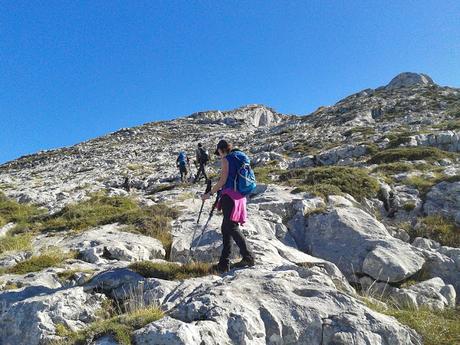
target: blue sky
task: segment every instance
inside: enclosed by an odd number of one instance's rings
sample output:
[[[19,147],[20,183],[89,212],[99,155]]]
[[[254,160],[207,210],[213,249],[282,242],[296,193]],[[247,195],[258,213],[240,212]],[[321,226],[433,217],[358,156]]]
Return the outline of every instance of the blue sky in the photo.
[[[403,71],[425,72],[441,85],[460,86],[460,1],[336,1],[330,0],[312,1],[182,1],[176,0],[126,1],[8,1],[0,0],[0,163],[42,149],[71,145],[118,129],[161,119],[168,119],[206,109],[230,109],[249,103],[264,103],[284,113],[307,114],[319,106],[333,104],[341,98],[364,88],[384,85],[396,74]]]

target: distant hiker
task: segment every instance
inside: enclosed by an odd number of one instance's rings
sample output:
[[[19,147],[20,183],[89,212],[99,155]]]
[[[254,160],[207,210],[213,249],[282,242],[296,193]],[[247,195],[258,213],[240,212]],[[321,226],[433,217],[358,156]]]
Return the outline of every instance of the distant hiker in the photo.
[[[178,156],[176,162],[176,164],[179,169],[181,177],[181,182],[186,182],[188,172],[187,168],[189,165],[189,159],[185,152],[183,151],[181,151]]]
[[[130,180],[128,174],[125,178],[123,183],[122,186],[127,192],[130,192]]]
[[[194,180],[194,183],[198,182],[201,177],[200,175],[203,174],[205,180],[208,180],[208,176],[207,176],[205,171],[205,167],[209,160],[209,154],[203,147],[201,143],[198,143],[198,146],[196,150],[196,161],[198,162],[199,166],[197,173]]]
[[[255,187],[255,180],[254,175],[250,167],[248,157],[241,151],[236,149],[232,149],[232,145],[221,139],[218,144],[215,152],[221,159],[221,171],[220,178],[216,185],[212,187],[210,192],[203,195],[201,199],[206,200],[213,194],[221,190],[221,196],[218,208],[222,210],[223,214],[223,220],[221,228],[223,239],[223,246],[222,253],[217,268],[219,272],[226,272],[230,269],[231,239],[233,239],[238,246],[242,257],[241,261],[234,266],[238,267],[249,266],[254,266],[254,257],[249,249],[245,239],[239,229],[239,224],[244,224],[247,218],[246,203],[246,199],[245,195],[249,194]]]

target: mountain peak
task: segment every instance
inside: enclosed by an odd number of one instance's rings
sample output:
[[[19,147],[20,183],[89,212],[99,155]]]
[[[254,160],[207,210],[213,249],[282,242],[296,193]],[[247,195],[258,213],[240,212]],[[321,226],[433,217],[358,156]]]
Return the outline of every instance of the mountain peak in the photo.
[[[385,88],[387,89],[391,89],[410,86],[415,85],[436,85],[430,76],[422,73],[407,72],[403,72],[394,77],[390,82]]]
[[[251,104],[227,111],[219,111],[219,110],[199,112],[193,114],[189,117],[202,122],[222,122],[228,124],[233,124],[239,121],[242,121],[255,127],[263,127],[278,123],[282,120],[282,115],[278,113],[273,109],[261,104]]]

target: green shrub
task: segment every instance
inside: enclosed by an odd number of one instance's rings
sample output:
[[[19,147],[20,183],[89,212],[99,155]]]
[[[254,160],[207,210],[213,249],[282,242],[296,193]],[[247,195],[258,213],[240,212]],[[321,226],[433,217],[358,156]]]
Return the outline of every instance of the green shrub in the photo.
[[[376,179],[369,176],[368,171],[363,169],[337,166],[326,166],[307,169],[296,169],[288,171],[280,175],[280,180],[290,185],[298,187],[298,190],[312,191],[321,194],[337,194],[337,192],[347,193],[360,200],[366,197],[371,197],[376,195],[379,189],[379,185]]]
[[[180,280],[194,277],[198,277],[213,274],[214,272],[212,265],[207,263],[197,262],[181,265],[174,263],[157,263],[149,261],[141,261],[130,264],[129,268],[134,271],[147,278],[155,278],[169,280]]]
[[[396,174],[404,172],[409,172],[417,169],[420,170],[427,170],[427,169],[432,166],[428,164],[412,164],[408,162],[395,162],[391,163],[386,163],[376,166],[373,170],[373,172],[381,172],[391,174]]]
[[[6,269],[6,273],[17,274],[27,274],[25,273],[40,271],[46,268],[53,267],[57,267],[61,265],[65,260],[76,257],[75,253],[72,252],[68,253],[63,253],[58,250],[50,250],[41,254],[20,262],[10,268]]]
[[[67,327],[62,324],[58,324],[56,327],[56,334],[65,339],[53,342],[56,345],[78,345],[86,344],[88,339],[94,339],[109,334],[113,335],[120,345],[132,345],[132,333],[133,331],[141,328],[150,323],[161,319],[164,315],[163,311],[158,306],[150,306],[145,308],[137,310],[121,315],[119,315],[106,319],[95,321],[82,331],[74,332],[70,331]]]
[[[401,160],[405,160],[409,161],[418,160],[434,161],[439,160],[445,158],[452,158],[454,155],[451,153],[446,152],[433,147],[399,147],[401,148],[388,149],[380,152],[374,155],[367,163],[373,164],[388,163],[397,162]]]
[[[441,215],[431,215],[421,219],[419,224],[414,227],[409,229],[409,234],[413,240],[416,237],[423,237],[428,238],[434,240],[438,242],[442,245],[454,247],[460,247],[460,227],[456,225],[454,220],[448,218]]]
[[[406,132],[395,133],[391,133],[387,135],[387,137],[390,141],[388,145],[388,148],[395,148],[401,146],[399,145],[407,144],[410,140],[410,136],[414,135],[415,133],[404,131]]]

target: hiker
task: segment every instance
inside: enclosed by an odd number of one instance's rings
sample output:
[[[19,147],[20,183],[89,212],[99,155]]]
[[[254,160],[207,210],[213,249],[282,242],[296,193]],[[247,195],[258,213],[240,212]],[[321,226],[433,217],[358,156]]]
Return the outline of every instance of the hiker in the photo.
[[[206,181],[208,180],[208,176],[206,174],[205,170],[205,166],[208,162],[209,160],[209,156],[208,152],[204,149],[201,143],[198,143],[198,146],[196,150],[196,161],[198,162],[199,166],[197,173],[194,180],[194,183],[198,182],[201,177],[201,173],[202,173]]]
[[[181,151],[178,156],[176,162],[176,164],[179,169],[181,177],[181,183],[186,182],[187,174],[188,174],[187,167],[188,165],[189,167],[189,159],[185,152],[183,151]]]
[[[126,190],[128,192],[130,192],[130,180],[129,175],[126,175],[126,176],[122,185],[122,188]]]
[[[254,266],[254,257],[249,249],[245,239],[239,229],[239,224],[244,224],[247,216],[246,205],[246,198],[236,187],[239,171],[242,167],[241,162],[246,160],[249,166],[249,160],[244,153],[236,149],[232,149],[232,145],[224,140],[219,140],[215,154],[221,157],[221,173],[220,178],[216,185],[212,187],[210,192],[202,195],[203,200],[209,199],[211,195],[221,190],[221,194],[218,209],[221,209],[223,213],[223,220],[221,228],[223,239],[223,247],[220,259],[216,269],[223,274],[230,269],[231,239],[238,245],[242,259],[235,267]],[[255,189],[255,179],[253,183]]]

